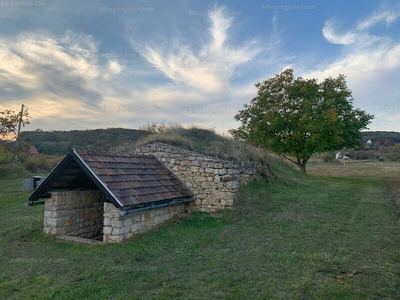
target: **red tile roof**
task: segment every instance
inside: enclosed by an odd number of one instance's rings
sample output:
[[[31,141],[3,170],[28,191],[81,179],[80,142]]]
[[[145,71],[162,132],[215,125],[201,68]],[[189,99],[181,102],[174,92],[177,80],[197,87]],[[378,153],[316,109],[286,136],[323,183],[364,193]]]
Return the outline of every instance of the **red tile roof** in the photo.
[[[29,151],[30,155],[39,155],[39,154],[35,146],[33,145],[29,145]]]
[[[122,156],[118,156],[104,152],[97,152],[79,151],[71,150],[69,154],[62,160],[46,179],[32,194],[29,199],[32,201],[36,200],[49,191],[59,189],[75,189],[92,187],[97,186],[108,198],[116,206],[122,208],[131,208],[146,205],[157,202],[183,198],[191,199],[194,193],[167,168],[158,161],[154,156],[148,155],[138,155],[126,157]]]

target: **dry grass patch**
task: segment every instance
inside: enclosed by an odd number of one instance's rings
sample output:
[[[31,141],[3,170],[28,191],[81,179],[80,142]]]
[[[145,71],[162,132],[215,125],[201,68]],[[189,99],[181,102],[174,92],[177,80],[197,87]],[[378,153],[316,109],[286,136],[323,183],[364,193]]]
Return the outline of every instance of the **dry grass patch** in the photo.
[[[161,133],[152,134],[141,139],[135,143],[126,144],[112,149],[112,152],[121,153],[129,153],[132,149],[146,145],[150,143],[157,142],[165,143],[174,146],[180,147],[187,150],[194,151],[211,156],[226,160],[239,161],[262,162],[267,162],[272,159],[276,159],[276,157],[267,151],[257,147],[252,146],[247,143],[216,134],[213,130],[194,127],[188,129],[178,126],[174,126],[168,128]]]
[[[400,178],[400,163],[396,162],[390,162],[368,161],[361,162],[347,161],[343,161],[339,163],[330,163],[310,162],[307,167],[308,173],[314,175],[328,176],[339,177],[357,177],[392,178]]]

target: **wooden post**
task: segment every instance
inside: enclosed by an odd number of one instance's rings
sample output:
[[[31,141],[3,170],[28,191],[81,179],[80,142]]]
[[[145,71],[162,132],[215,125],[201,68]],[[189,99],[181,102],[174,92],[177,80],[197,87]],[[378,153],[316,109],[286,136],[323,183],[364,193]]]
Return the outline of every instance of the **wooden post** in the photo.
[[[18,162],[18,154],[17,154],[19,143],[19,139],[21,127],[22,120],[24,108],[24,104],[22,104],[21,109],[20,116],[18,124],[18,128],[16,140],[15,153],[14,164],[17,164]]]

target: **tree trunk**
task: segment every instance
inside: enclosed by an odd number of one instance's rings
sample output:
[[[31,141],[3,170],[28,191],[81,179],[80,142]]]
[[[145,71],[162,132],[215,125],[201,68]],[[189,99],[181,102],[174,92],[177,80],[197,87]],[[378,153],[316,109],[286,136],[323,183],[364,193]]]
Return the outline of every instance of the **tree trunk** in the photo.
[[[306,165],[310,157],[304,158],[300,158],[296,157],[297,161],[294,160],[288,157],[283,154],[281,154],[284,158],[299,166],[301,172],[303,173],[307,173],[306,170]]]
[[[309,158],[297,158],[297,164],[299,167],[301,172],[303,173],[307,173],[306,169],[306,165],[308,161]]]

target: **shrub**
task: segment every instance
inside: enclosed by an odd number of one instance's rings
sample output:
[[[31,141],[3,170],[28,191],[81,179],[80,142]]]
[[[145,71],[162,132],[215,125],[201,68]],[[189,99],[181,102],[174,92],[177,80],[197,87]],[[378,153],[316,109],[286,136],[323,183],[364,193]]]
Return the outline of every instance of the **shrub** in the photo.
[[[323,162],[331,162],[335,160],[335,156],[331,153],[325,153],[322,157]]]
[[[19,164],[6,164],[0,166],[0,177],[5,178],[3,177],[11,178],[15,178],[22,177],[30,175],[29,173],[30,173],[23,165]]]
[[[50,172],[58,163],[61,159],[61,157],[57,156],[39,155],[34,157],[30,157],[24,161],[25,168],[32,172]]]

